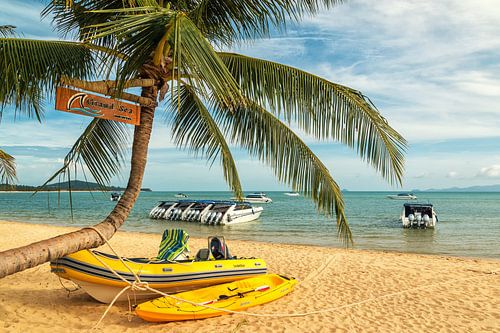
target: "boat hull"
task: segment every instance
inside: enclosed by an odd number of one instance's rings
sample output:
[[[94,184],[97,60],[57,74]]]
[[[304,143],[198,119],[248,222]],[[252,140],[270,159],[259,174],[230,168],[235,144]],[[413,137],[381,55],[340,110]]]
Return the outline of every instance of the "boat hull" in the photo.
[[[242,311],[248,308],[267,303],[280,298],[291,292],[296,284],[296,280],[275,274],[269,274],[261,276],[247,279],[221,285],[214,286],[177,294],[173,295],[177,298],[196,303],[206,304],[212,308],[180,301],[167,297],[163,297],[147,302],[138,305],[135,310],[138,316],[147,321],[154,322],[179,321],[201,319],[219,316],[230,313],[223,310]]]
[[[184,291],[217,284],[225,283],[264,274],[268,271],[265,262],[261,259],[238,259],[195,261],[175,262],[153,261],[143,258],[124,258],[127,264],[140,278],[142,282],[147,282],[150,287],[167,293]],[[129,284],[116,276],[88,251],[83,250],[51,262],[51,271],[62,278],[70,280],[81,286],[90,296],[99,301],[105,303],[111,302],[118,293]],[[96,256],[128,281],[133,282],[135,277],[116,256],[94,251]],[[118,301],[126,301],[128,297],[147,298],[154,296],[148,292],[129,291],[121,295]]]

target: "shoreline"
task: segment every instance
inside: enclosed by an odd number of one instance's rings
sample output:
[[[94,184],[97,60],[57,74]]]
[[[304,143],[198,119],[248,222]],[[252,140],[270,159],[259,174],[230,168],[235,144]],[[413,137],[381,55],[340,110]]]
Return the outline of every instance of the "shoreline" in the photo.
[[[500,331],[500,260],[365,250],[343,249],[318,246],[282,244],[226,239],[232,255],[260,257],[267,261],[269,272],[296,277],[300,282],[290,295],[269,304],[249,309],[250,313],[262,314],[307,312],[328,309],[336,310],[304,317],[259,318],[242,315],[227,315],[209,319],[176,323],[153,324],[145,322],[133,314],[128,321],[128,302],[113,306],[98,331],[107,332],[149,332],[155,330],[174,332],[363,332],[415,332]],[[46,264],[0,279],[0,327],[7,332],[22,332],[27,331],[46,332],[89,331],[108,306],[97,302],[80,290],[68,294],[62,287],[61,283],[70,288],[72,283],[58,280]],[[78,229],[74,227],[0,221],[0,251],[20,246]],[[119,231],[109,241],[121,256],[150,256],[156,254],[161,235],[129,231]],[[205,238],[190,238],[189,243],[192,256],[199,248],[207,246]],[[99,250],[111,252],[106,245]]]
[[[375,253],[409,254],[427,256],[447,258],[458,258],[476,260],[483,260],[496,261],[500,262],[500,258],[494,257],[471,256],[463,255],[458,255],[438,253],[413,252],[409,252],[387,249],[369,249],[348,247],[350,248],[338,246],[328,246],[311,244],[287,242],[281,242],[259,241],[244,239],[233,239],[235,240],[225,239],[230,241],[260,243],[270,245],[275,244],[295,246],[317,248],[332,249],[350,251],[357,251]],[[75,226],[71,226],[59,224],[43,223],[39,222],[35,223],[15,220],[8,220],[0,219],[0,224],[5,223],[15,223],[23,225],[30,225],[51,227],[60,228],[68,228],[68,230],[78,230],[87,226],[92,226],[90,225],[83,225],[76,224]],[[158,235],[161,236],[162,232],[133,231],[129,230],[119,229],[119,233],[130,234]],[[190,235],[190,240],[196,239],[199,240],[206,240],[206,238],[196,237]]]

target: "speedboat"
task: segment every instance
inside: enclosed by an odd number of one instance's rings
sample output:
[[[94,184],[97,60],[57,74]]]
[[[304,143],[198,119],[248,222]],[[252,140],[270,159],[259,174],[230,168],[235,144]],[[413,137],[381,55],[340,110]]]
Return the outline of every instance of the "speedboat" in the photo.
[[[254,207],[248,202],[227,201],[205,200],[180,200],[176,201],[161,201],[149,212],[149,217],[153,219],[159,219],[174,220],[207,224],[212,225],[228,225],[252,221],[258,219],[263,211],[263,207]]]
[[[415,200],[418,198],[412,193],[398,193],[400,194],[392,195],[387,195],[387,198],[395,200]]]
[[[187,198],[188,196],[186,194],[182,193],[178,193],[173,196],[176,198]]]
[[[117,201],[121,198],[121,194],[116,192],[115,192],[111,193],[111,195],[110,200],[113,201]]]
[[[272,201],[272,199],[268,197],[267,196],[265,193],[259,192],[260,193],[255,193],[249,194],[243,198],[245,202],[256,203],[271,203]],[[236,200],[238,199],[233,197],[232,200]]]
[[[287,192],[285,193],[284,194],[291,197],[296,197],[300,196],[300,194],[296,192]]]
[[[217,225],[228,225],[252,221],[258,219],[263,211],[263,207],[253,207],[250,203],[244,202],[237,202],[230,201],[226,202],[219,202],[215,204],[201,217],[200,222],[204,224]]]
[[[60,277],[74,282],[98,302],[109,303],[129,284],[114,274],[108,267],[111,268],[128,282],[134,282],[135,278],[129,268],[145,283],[152,288],[167,293],[176,293],[248,278],[267,273],[267,267],[264,260],[255,258],[237,258],[231,256],[222,237],[208,237],[208,248],[199,250],[195,258],[180,260],[161,260],[154,258],[119,258],[113,255],[93,250],[83,250],[55,260],[50,263],[51,271]],[[147,290],[127,290],[116,300],[125,301],[132,299],[153,299],[157,294]]]
[[[434,228],[437,222],[438,222],[438,218],[435,212],[432,204],[420,203],[405,203],[400,218],[404,228]]]

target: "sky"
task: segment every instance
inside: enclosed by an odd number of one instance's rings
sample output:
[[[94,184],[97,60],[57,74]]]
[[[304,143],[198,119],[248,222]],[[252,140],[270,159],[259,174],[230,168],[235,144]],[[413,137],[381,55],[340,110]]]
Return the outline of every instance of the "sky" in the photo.
[[[327,166],[341,188],[352,190],[406,190],[500,184],[500,2],[496,0],[420,0],[351,0],[330,10],[323,10],[316,16],[303,18],[300,24],[291,24],[285,33],[275,34],[269,39],[252,41],[231,51],[287,64],[361,91],[370,98],[390,124],[408,140],[409,147],[406,153],[405,173],[402,188],[390,185],[352,150],[334,142],[318,142],[308,137],[303,138]],[[54,102],[49,100],[43,123],[13,115],[12,107],[5,110],[0,127],[0,147],[17,158],[19,184],[42,184],[61,164],[66,153],[91,119],[53,110]],[[159,109],[154,128],[143,186],[154,190],[187,191],[228,190],[218,163],[211,165],[175,147],[170,138],[170,131]],[[37,1],[0,0],[0,24],[16,25],[18,32],[28,38],[57,39],[49,19],[41,20],[40,14],[43,4]],[[252,158],[243,151],[232,147],[244,190],[290,190],[287,185],[278,183],[270,168]],[[113,185],[126,185],[128,171],[126,167],[120,176],[113,180]]]

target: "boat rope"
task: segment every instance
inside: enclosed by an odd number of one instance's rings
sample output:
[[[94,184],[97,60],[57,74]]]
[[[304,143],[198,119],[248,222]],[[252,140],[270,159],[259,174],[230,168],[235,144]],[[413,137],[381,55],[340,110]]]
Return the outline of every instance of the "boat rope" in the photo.
[[[212,306],[187,300],[171,295],[165,293],[149,286],[148,282],[142,282],[135,272],[123,261],[122,257],[118,256],[116,252],[101,232],[93,227],[86,228],[96,231],[99,235],[128,269],[132,272],[136,280],[132,282],[122,277],[112,268],[94,254],[92,255],[114,274],[128,284],[117,294],[93,328],[97,328],[112,307],[119,298],[122,295],[128,290],[150,291],[177,301],[218,311],[234,314],[256,317],[278,318],[295,317],[300,317],[337,311],[384,299],[419,290],[427,290],[433,287],[459,282],[492,277],[496,276],[500,269],[495,271],[483,272],[485,275],[471,277],[459,279],[454,279],[442,282],[436,282],[436,283],[390,293],[365,299],[360,301],[338,306],[335,306],[306,312],[286,313],[253,313],[245,311],[236,311]],[[332,256],[329,261],[318,270],[323,271],[332,262],[335,256]],[[131,312],[131,307],[129,302],[129,312]]]
[[[341,254],[336,254],[334,255],[330,255],[328,260],[315,270],[309,273],[301,282],[301,284],[303,284],[308,283],[310,279],[316,278],[325,271],[328,267],[336,258],[336,257],[340,255]]]
[[[68,294],[66,295],[69,297],[71,293],[76,291],[80,289],[82,288],[76,284],[72,281],[69,281],[74,284],[73,289],[68,288],[70,287],[65,286],[60,276],[58,275],[57,274],[60,283],[62,287],[66,290]]]

